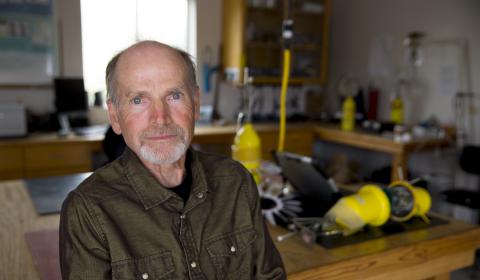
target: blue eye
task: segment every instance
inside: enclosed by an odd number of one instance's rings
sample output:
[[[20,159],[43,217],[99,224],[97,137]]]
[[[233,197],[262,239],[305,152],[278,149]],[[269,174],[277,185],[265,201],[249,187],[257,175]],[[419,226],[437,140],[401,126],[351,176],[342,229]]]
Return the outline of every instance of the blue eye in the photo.
[[[173,92],[175,93],[172,93],[172,99],[177,100],[181,98],[181,93],[177,92]]]
[[[138,97],[134,97],[131,101],[133,101],[131,102],[137,105],[142,103],[140,102],[142,101],[140,97],[136,96]]]
[[[172,91],[168,97],[167,96],[167,100],[173,101],[177,101],[182,99],[182,97],[183,93],[179,91]]]

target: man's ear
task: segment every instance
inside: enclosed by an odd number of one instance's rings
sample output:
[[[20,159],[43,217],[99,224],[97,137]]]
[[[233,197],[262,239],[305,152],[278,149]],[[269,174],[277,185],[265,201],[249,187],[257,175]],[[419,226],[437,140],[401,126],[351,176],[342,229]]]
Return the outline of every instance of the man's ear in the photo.
[[[117,106],[113,103],[111,99],[108,99],[107,102],[108,111],[110,122],[111,125],[114,132],[119,135],[122,133],[118,118],[118,113]]]
[[[193,98],[194,104],[195,120],[198,121],[200,117],[200,94],[199,89],[200,88],[196,87]]]

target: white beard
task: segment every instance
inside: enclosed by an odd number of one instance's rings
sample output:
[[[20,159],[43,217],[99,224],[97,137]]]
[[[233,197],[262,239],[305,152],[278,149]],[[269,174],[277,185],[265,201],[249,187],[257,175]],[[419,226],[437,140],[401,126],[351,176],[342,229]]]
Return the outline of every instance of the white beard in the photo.
[[[140,149],[140,156],[145,160],[151,163],[160,165],[165,164],[171,164],[178,161],[186,152],[188,147],[183,141],[179,141],[172,146],[169,150],[165,151],[160,151],[148,145],[142,145]]]

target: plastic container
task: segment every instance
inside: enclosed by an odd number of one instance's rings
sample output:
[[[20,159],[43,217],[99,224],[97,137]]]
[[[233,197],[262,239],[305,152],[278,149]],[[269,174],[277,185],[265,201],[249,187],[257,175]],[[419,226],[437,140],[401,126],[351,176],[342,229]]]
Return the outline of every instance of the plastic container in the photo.
[[[232,158],[242,163],[252,174],[257,184],[260,183],[260,175],[259,170],[261,162],[261,143],[260,138],[254,129],[252,123],[246,123],[240,128],[236,134],[232,148]]]
[[[341,130],[347,131],[351,131],[353,130],[355,126],[355,122],[356,106],[354,99],[352,96],[348,96],[343,102],[342,111]]]

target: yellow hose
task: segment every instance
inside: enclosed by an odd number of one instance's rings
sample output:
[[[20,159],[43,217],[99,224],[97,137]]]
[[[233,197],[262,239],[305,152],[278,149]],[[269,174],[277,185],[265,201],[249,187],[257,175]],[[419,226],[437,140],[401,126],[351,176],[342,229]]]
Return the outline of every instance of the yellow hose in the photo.
[[[283,152],[284,148],[285,137],[286,129],[286,102],[287,90],[289,81],[290,63],[290,49],[286,48],[284,51],[284,57],[283,70],[281,90],[280,111],[280,128],[279,133],[278,152]]]

